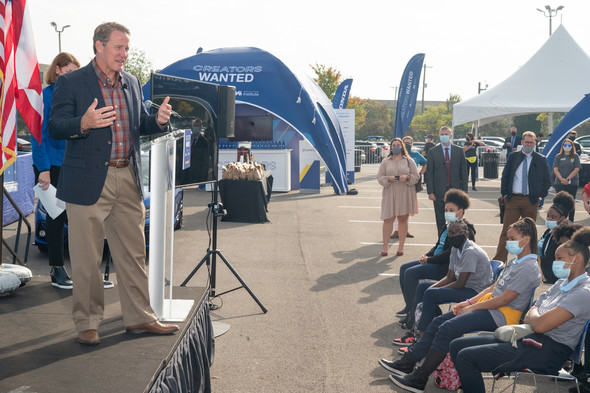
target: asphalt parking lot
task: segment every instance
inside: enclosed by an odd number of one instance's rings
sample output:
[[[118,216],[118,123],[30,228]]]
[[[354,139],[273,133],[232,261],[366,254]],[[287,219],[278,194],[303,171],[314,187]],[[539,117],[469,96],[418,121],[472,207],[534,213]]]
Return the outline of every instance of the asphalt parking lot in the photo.
[[[437,239],[433,208],[424,191],[419,194],[419,213],[410,218],[410,231],[417,237],[407,240],[404,256],[381,257],[380,187],[375,179],[378,165],[363,165],[354,186],[359,192],[356,196],[335,196],[331,187],[322,187],[320,194],[301,194],[296,191],[273,195],[269,205],[268,224],[254,224],[219,222],[218,247],[268,310],[265,315],[244,289],[234,291],[213,300],[219,309],[212,311],[212,320],[230,325],[229,331],[216,339],[215,361],[212,368],[213,392],[384,392],[399,391],[388,378],[389,373],[377,364],[378,358],[399,358],[390,340],[404,334],[394,314],[403,307],[397,274],[401,264],[417,258],[429,250]],[[173,284],[178,286],[207,251],[209,238],[205,223],[210,193],[194,188],[185,190],[183,229],[175,232]],[[479,180],[476,192],[470,191],[471,207],[465,216],[477,229],[476,241],[490,256],[494,255],[501,227],[497,205],[500,180]],[[240,285],[226,267],[218,260],[216,281],[218,293]],[[28,265],[36,275],[49,277],[46,256],[32,246]],[[207,270],[202,268],[188,284],[196,286],[207,285]],[[590,217],[578,202],[575,221],[590,224]],[[552,197],[548,197],[537,221],[539,232],[544,230],[544,215]],[[532,379],[524,379],[517,392],[533,392]],[[10,245],[13,240],[14,229],[10,226],[3,231]],[[554,385],[544,382],[541,391],[554,389]],[[441,391],[429,382],[426,392]],[[559,383],[562,392],[574,384]],[[6,250],[2,256],[5,263],[11,261]],[[507,386],[507,381],[500,381],[500,387]],[[537,289],[537,295],[547,287]]]

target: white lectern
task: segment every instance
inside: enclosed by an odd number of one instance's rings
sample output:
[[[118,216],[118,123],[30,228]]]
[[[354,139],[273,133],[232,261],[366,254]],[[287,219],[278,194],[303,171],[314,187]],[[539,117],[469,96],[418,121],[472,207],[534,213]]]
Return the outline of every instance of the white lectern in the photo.
[[[150,303],[159,320],[166,321],[182,322],[186,319],[193,305],[194,300],[177,299],[172,298],[173,280],[173,253],[174,227],[176,140],[184,136],[184,130],[177,130],[146,143],[142,144],[142,151],[150,151],[150,220],[149,243],[149,285]],[[168,298],[165,292],[166,278],[166,267],[168,267]]]

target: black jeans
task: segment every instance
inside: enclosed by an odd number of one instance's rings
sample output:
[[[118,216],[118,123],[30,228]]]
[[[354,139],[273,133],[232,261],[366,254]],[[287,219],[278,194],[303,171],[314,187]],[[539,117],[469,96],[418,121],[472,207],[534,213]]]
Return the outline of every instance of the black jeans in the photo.
[[[452,341],[466,333],[474,331],[493,331],[498,327],[488,310],[476,310],[455,317],[452,311],[444,314],[434,319],[430,324],[419,340],[409,348],[408,353],[414,360],[418,361],[425,357],[431,349],[437,352],[444,354],[449,353],[449,346]]]
[[[475,393],[485,393],[485,387],[481,372],[489,372],[494,370],[498,367],[512,360],[518,352],[518,348],[513,348],[511,344],[502,342],[495,340],[494,335],[483,335],[479,336],[469,336],[455,339],[451,343],[449,349],[450,355],[459,375],[464,392]]]
[[[52,218],[48,213],[46,216],[46,237],[49,261],[50,266],[64,266],[64,231],[65,223],[67,218],[66,211],[63,211],[58,217]],[[57,188],[58,181],[61,167],[57,166],[51,166],[50,173],[50,183]],[[37,168],[33,166],[35,177],[35,184],[38,183],[38,178],[40,173]]]
[[[575,200],[577,192],[579,186],[577,185],[570,185],[554,184],[554,189],[555,187],[556,192],[565,191],[571,195]],[[574,222],[575,209],[575,205],[574,207],[570,213],[568,219],[572,222]]]
[[[478,160],[476,159],[474,163],[470,163],[469,161],[466,161],[467,167],[467,177],[469,177],[469,173],[471,170],[471,175],[472,187],[475,188],[476,180],[477,180]]]

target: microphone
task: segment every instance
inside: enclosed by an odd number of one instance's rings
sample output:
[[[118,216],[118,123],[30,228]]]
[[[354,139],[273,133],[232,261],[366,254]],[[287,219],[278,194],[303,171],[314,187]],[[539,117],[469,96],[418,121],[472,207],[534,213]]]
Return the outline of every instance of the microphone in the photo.
[[[154,103],[150,100],[146,100],[145,103],[146,108],[150,109],[153,108],[157,110],[160,108],[160,105]],[[183,117],[176,112],[172,110],[171,113],[171,117],[177,118],[181,118]]]
[[[126,90],[128,87],[129,86],[125,83],[123,83],[122,86],[122,90]]]

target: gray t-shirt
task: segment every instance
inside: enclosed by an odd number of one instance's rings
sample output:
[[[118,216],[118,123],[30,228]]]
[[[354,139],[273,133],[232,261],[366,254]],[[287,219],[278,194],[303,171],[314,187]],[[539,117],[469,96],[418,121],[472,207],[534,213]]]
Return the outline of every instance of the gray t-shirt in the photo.
[[[573,288],[567,292],[561,292],[560,285],[566,280],[562,279],[558,280],[551,288],[539,297],[535,304],[538,308],[539,313],[542,315],[547,312],[556,307],[560,307],[571,313],[574,317],[563,323],[559,327],[543,333],[555,341],[564,344],[573,349],[576,347],[586,323],[590,318],[590,286],[590,278],[586,277],[577,282]]]
[[[511,290],[517,292],[518,296],[509,303],[506,307],[522,311],[529,305],[533,291],[541,282],[541,273],[536,254],[530,254],[522,258],[517,264],[517,258],[510,260],[498,278],[494,289],[492,293],[492,297],[498,297],[507,290]],[[506,319],[503,313],[497,310],[489,310],[498,327],[506,324]]]
[[[581,168],[580,157],[574,153],[572,157],[568,156],[564,156],[562,157],[558,155],[554,158],[553,168],[557,167],[559,172],[563,178],[567,178],[568,175],[576,168]],[[571,185],[579,186],[579,172],[571,179]],[[561,182],[556,176],[555,180],[555,184],[561,184]]]
[[[471,273],[465,284],[465,288],[470,288],[478,293],[489,287],[493,281],[493,275],[489,259],[485,251],[471,240],[466,240],[460,257],[457,249],[453,247],[451,250],[449,269],[454,271],[457,279],[462,272],[467,272]]]

